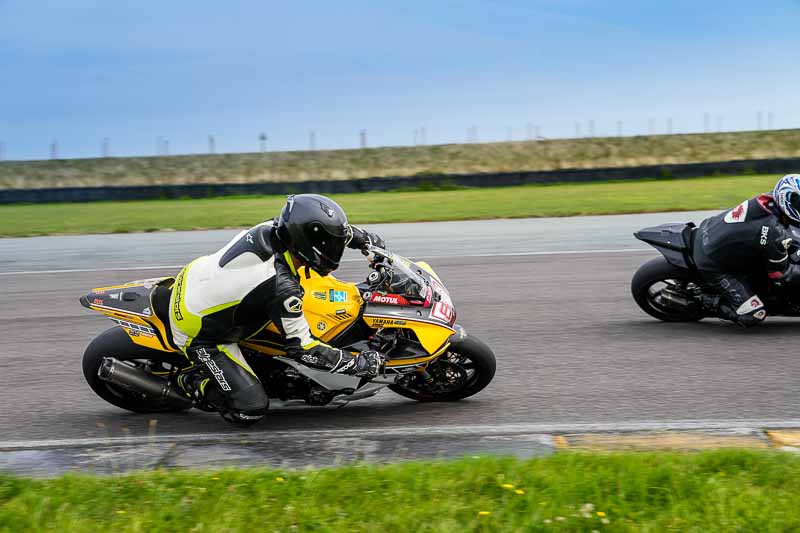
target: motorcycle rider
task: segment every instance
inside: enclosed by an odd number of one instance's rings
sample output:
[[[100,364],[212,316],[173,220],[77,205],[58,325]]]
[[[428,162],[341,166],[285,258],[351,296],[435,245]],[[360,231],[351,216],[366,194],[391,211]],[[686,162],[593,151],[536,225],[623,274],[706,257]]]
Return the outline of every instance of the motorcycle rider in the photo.
[[[226,420],[243,425],[255,423],[263,417],[268,406],[268,399],[263,386],[244,358],[237,343],[253,335],[272,323],[281,332],[287,356],[311,367],[337,373],[372,378],[382,371],[385,358],[377,352],[367,351],[355,354],[331,347],[313,337],[303,311],[303,289],[299,282],[302,268],[308,277],[310,268],[323,277],[338,268],[345,247],[364,249],[368,245],[384,246],[383,240],[377,235],[348,224],[344,211],[331,199],[315,194],[290,195],[277,220],[269,220],[240,233],[216,253],[197,258],[182,269],[175,280],[170,301],[170,322],[174,342],[196,367],[180,375],[177,383],[202,408],[219,411]]]
[[[721,318],[731,320],[745,328],[757,325],[765,319],[767,314],[763,299],[754,292],[747,278],[755,272],[763,272],[773,283],[781,285],[794,285],[800,283],[800,268],[790,260],[790,248],[793,241],[789,225],[800,225],[800,174],[790,174],[779,179],[771,194],[763,194],[745,201],[733,208],[703,221],[696,231],[693,248],[693,258],[704,279],[719,291],[721,298],[704,303],[716,310]]]

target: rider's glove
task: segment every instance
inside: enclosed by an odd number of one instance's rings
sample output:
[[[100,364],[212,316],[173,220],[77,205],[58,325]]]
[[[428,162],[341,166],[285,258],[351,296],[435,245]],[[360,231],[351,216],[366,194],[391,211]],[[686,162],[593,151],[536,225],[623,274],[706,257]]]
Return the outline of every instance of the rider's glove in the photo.
[[[375,246],[381,248],[385,248],[385,241],[377,234],[368,232],[357,227],[350,225],[352,237],[347,246],[354,249],[365,249],[369,246]]]
[[[385,361],[385,357],[377,351],[371,351],[369,350],[354,354],[342,351],[342,356],[337,364],[329,372],[336,373],[372,378],[383,372]]]

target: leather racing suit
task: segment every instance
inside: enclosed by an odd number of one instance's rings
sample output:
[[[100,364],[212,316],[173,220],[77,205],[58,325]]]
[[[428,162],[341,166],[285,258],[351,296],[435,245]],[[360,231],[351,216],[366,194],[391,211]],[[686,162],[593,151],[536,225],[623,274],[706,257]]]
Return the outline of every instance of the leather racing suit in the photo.
[[[263,417],[268,406],[268,398],[261,383],[244,358],[237,343],[254,335],[271,323],[279,330],[288,356],[316,368],[359,375],[377,370],[359,356],[329,346],[314,338],[302,310],[304,291],[291,255],[276,234],[276,222],[271,220],[240,233],[216,253],[197,258],[181,270],[176,279],[170,301],[170,321],[174,342],[201,371],[194,373],[195,380],[190,381],[191,372],[182,375],[179,384],[202,405],[203,401],[217,410],[229,421],[245,424],[254,423]],[[378,237],[350,225],[353,236],[347,246],[360,249],[368,241],[383,243]]]
[[[693,244],[693,258],[704,279],[717,289],[721,296],[718,308],[721,318],[732,320],[744,327],[756,325],[765,319],[766,311],[763,299],[754,292],[748,279],[755,274],[767,275],[772,282],[791,284],[797,283],[799,277],[797,267],[790,261],[789,252],[792,241],[792,235],[771,195],[763,194],[745,201],[733,208],[703,221],[698,228]]]

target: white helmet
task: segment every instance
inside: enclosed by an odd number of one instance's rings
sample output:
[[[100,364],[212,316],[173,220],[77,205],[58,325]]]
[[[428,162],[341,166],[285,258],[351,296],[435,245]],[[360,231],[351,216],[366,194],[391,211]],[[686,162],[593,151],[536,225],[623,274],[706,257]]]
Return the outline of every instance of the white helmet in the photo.
[[[788,174],[779,179],[773,190],[773,197],[776,203],[784,214],[795,223],[800,223],[800,174]]]

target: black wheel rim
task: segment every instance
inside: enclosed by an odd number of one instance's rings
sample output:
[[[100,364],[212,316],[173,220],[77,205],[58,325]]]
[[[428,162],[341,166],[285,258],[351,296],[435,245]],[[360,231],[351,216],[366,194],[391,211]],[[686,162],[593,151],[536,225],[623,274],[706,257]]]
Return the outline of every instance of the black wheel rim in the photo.
[[[415,373],[399,383],[404,388],[421,396],[432,398],[453,393],[473,385],[478,380],[480,373],[476,363],[466,354],[449,351],[427,367],[428,374],[434,379],[434,383],[428,383],[419,373]]]

